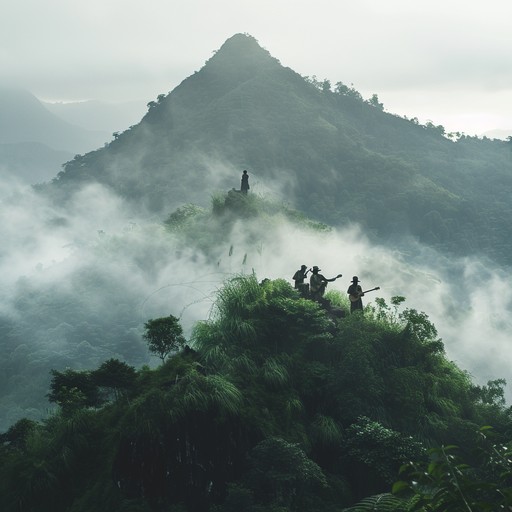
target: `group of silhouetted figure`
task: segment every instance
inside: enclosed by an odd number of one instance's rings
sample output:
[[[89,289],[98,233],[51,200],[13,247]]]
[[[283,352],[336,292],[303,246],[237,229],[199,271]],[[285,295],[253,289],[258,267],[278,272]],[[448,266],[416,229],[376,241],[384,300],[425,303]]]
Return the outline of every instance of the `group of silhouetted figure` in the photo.
[[[328,308],[330,307],[330,302],[323,297],[328,283],[342,277],[342,273],[330,279],[319,273],[322,270],[317,266],[308,269],[306,265],[302,265],[300,269],[296,271],[292,279],[295,281],[295,287],[302,296],[313,300]],[[363,307],[362,298],[366,292],[380,289],[377,287],[363,291],[357,276],[353,276],[351,283],[347,291],[350,301],[350,309],[351,313],[363,311]],[[243,194],[247,194],[250,188],[249,183],[249,175],[246,169],[242,171],[240,191]],[[309,272],[311,272],[309,283],[305,282]]]
[[[328,283],[334,281],[343,276],[341,274],[329,279],[320,273],[321,269],[317,266],[308,269],[306,265],[302,265],[300,269],[296,271],[292,278],[295,283],[295,287],[303,297],[309,298],[318,302],[324,306],[329,306],[329,301],[323,297]],[[367,292],[379,289],[379,287],[375,287],[370,290],[363,291],[357,276],[353,276],[352,281],[347,291],[350,301],[350,309],[351,313],[363,311],[362,297]],[[311,272],[309,283],[305,282],[309,272]]]

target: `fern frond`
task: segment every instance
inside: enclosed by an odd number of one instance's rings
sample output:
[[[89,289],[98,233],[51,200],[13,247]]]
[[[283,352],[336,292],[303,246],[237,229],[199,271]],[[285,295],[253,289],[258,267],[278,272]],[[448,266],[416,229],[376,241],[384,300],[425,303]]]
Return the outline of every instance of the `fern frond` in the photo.
[[[407,512],[407,502],[388,493],[385,493],[365,498],[352,507],[343,510],[342,512]]]

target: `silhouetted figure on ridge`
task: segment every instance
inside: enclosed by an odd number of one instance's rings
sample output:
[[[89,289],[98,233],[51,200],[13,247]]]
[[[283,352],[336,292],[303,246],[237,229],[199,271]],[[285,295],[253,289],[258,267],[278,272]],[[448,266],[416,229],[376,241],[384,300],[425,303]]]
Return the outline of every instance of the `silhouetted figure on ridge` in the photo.
[[[300,269],[296,271],[292,278],[295,283],[294,288],[298,290],[300,294],[304,297],[308,297],[309,293],[309,284],[304,282],[310,269],[308,270],[306,265],[302,265]]]
[[[322,274],[319,274],[320,269],[316,266],[313,266],[312,273],[310,277],[310,290],[311,298],[319,302],[322,302],[323,297],[328,282],[334,282],[337,278],[342,277],[342,274],[338,274],[336,277],[329,279],[325,278]]]
[[[359,280],[357,276],[353,276],[352,283],[349,287],[347,291],[350,301],[350,310],[352,314],[355,311],[363,311],[363,305],[361,297],[364,296],[364,293],[361,286],[359,284]]]
[[[247,170],[244,170],[242,174],[241,181],[241,191],[243,194],[247,194],[248,190],[250,189],[249,182],[249,176],[247,172]]]
[[[296,271],[292,278],[293,279],[295,283],[294,288],[298,289],[300,284],[304,284],[305,279],[309,271],[306,265],[301,265],[300,269]]]

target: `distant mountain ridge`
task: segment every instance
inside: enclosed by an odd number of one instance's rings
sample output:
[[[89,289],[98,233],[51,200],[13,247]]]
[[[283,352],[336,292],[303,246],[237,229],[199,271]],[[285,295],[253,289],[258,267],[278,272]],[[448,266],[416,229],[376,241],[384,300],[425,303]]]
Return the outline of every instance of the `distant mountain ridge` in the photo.
[[[13,144],[29,142],[34,142],[46,145],[50,148],[59,151],[69,151],[76,153],[92,150],[103,144],[108,138],[108,133],[97,131],[92,131],[70,124],[53,114],[32,94],[23,90],[4,87],[0,87],[0,144]]]
[[[87,101],[67,102],[43,102],[43,106],[51,112],[67,122],[91,131],[97,131],[105,133],[109,136],[114,132],[124,130],[134,124],[139,122],[146,110],[146,102],[137,101],[118,103],[113,103],[96,100],[85,100]]]
[[[104,148],[78,157],[68,163],[51,188],[51,193],[65,196],[80,183],[92,180],[105,184],[130,201],[154,212],[168,212],[184,202],[206,203],[215,189],[225,190],[238,185],[241,169],[248,169],[256,186],[251,191],[272,189],[313,218],[335,225],[357,222],[376,240],[395,244],[405,236],[410,236],[436,248],[460,254],[484,254],[503,263],[512,263],[510,247],[512,210],[507,206],[512,189],[512,159],[509,143],[462,136],[455,142],[447,138],[443,126],[425,125],[384,112],[378,99],[364,100],[358,92],[340,82],[335,85],[308,80],[281,64],[248,35],[237,34],[227,40],[199,71],[186,79],[170,93],[149,104],[149,110],[140,123],[123,132]]]
[[[13,180],[23,184],[35,184],[45,182],[51,180],[60,169],[65,162],[73,158],[74,153],[64,150],[62,151],[54,150],[43,144],[36,142],[20,142],[9,144],[0,144],[0,178],[3,180]]]

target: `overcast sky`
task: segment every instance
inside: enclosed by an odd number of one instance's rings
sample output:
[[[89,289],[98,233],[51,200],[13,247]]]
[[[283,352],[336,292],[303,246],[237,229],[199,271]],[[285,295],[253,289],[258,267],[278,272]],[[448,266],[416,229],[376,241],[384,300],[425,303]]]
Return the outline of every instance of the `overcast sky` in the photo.
[[[226,39],[239,32],[249,33],[276,58],[302,75],[352,84],[366,99],[376,92],[386,111],[444,125],[447,131],[461,131],[473,136],[494,129],[512,130],[512,2],[508,0],[217,0],[2,0],[0,7],[0,81],[16,82],[43,100],[62,101],[92,99],[112,101],[140,100],[147,102],[169,91],[199,68]]]

